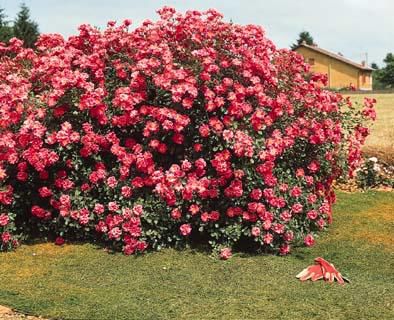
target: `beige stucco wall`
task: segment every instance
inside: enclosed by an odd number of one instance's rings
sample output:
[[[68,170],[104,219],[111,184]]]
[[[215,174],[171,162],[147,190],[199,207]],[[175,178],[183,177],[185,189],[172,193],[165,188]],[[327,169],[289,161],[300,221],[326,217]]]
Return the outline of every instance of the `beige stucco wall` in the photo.
[[[310,67],[313,72],[327,74],[328,76],[328,87],[333,88],[340,88],[349,87],[351,83],[356,89],[365,90],[372,90],[372,83],[371,72],[362,70],[336,59],[305,47],[300,47],[295,50],[303,56],[307,63],[310,59],[314,59],[314,65]]]

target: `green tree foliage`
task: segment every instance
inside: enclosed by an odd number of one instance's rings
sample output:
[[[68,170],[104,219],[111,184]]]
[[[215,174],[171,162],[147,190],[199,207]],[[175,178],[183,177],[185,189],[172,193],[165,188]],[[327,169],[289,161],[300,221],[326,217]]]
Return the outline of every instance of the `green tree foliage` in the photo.
[[[310,33],[307,31],[302,31],[299,35],[299,37],[296,42],[291,47],[293,50],[304,42],[309,45],[313,45],[314,44],[314,40]]]
[[[381,70],[380,69],[377,63],[373,62],[372,62],[370,66],[375,70],[372,72],[373,86],[373,90],[380,90],[385,88],[385,86],[379,79],[379,75]]]
[[[0,8],[0,42],[7,42],[12,38],[13,34],[13,32],[12,27],[9,26],[9,22],[6,19],[7,17],[5,13],[4,14],[4,9]]]
[[[34,44],[38,38],[39,34],[38,24],[30,18],[30,11],[28,7],[23,3],[21,6],[13,27],[14,36],[24,41],[25,47],[34,47]]]
[[[383,84],[385,88],[393,88],[394,86],[394,54],[392,53],[388,53],[383,61],[384,61],[385,65],[384,67],[379,70],[378,71],[376,75],[377,80]]]

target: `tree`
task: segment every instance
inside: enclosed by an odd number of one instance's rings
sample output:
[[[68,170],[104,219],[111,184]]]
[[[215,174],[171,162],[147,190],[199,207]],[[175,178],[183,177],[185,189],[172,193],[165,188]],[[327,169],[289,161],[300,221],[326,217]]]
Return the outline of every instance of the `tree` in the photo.
[[[394,61],[394,55],[393,53],[389,53],[385,56],[387,57],[383,60],[386,64],[390,63],[393,63]]]
[[[314,40],[313,38],[308,31],[303,31],[299,34],[299,38],[298,38],[296,43],[291,46],[291,50],[292,48],[293,50],[304,42],[309,45],[313,45],[314,44]]]
[[[30,47],[31,49],[34,45],[39,35],[38,24],[32,20],[31,21],[30,15],[30,11],[28,7],[23,3],[21,6],[13,27],[14,36],[24,41],[25,47]]]
[[[377,63],[373,62],[372,62],[370,66],[374,69],[372,72],[373,86],[373,90],[380,90],[385,88],[385,85],[381,82],[379,78],[381,70],[380,69]]]
[[[4,14],[4,9],[0,8],[0,42],[8,42],[12,37],[13,36],[12,27],[9,26],[9,22],[6,19],[7,17],[5,13]]]
[[[378,81],[382,83],[386,88],[390,88],[394,87],[394,54],[392,53],[388,53],[383,61],[384,61],[385,65],[385,66],[378,71],[377,76]]]

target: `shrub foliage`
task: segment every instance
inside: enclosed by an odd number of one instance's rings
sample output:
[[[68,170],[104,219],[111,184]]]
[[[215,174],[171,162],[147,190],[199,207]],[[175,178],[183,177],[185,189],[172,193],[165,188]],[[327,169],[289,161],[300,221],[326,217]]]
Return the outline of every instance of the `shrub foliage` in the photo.
[[[102,32],[88,25],[79,26],[79,34],[66,40],[56,34],[41,35],[34,50],[24,48],[20,40],[12,39],[8,46],[0,45],[0,218],[1,249],[10,249],[29,236],[56,238],[59,245],[66,239],[94,240],[127,254],[168,246],[183,246],[196,238],[205,240],[226,259],[231,255],[231,247],[245,241],[255,250],[287,254],[292,244],[303,243],[313,245],[315,232],[323,229],[332,219],[331,206],[335,198],[331,185],[336,177],[353,173],[359,163],[361,146],[369,132],[364,121],[374,116],[373,101],[367,99],[362,112],[352,106],[350,100],[321,88],[327,79],[321,75],[311,75],[301,56],[288,50],[279,50],[265,36],[261,27],[252,25],[242,26],[222,21],[221,14],[213,10],[205,12],[191,11],[181,14],[164,6],[157,22],[145,21],[139,28],[129,31],[130,20],[118,26],[113,22]]]

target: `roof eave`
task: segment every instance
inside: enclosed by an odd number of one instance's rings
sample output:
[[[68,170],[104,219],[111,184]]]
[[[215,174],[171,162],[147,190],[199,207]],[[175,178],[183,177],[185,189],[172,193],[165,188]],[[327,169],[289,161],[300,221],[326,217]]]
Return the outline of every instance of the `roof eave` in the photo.
[[[294,51],[301,47],[304,47],[315,51],[321,54],[323,54],[349,65],[350,65],[358,69],[365,71],[374,71],[375,69],[365,66],[363,66],[355,62],[349,61],[345,58],[336,57],[336,55],[335,54],[330,52],[330,54],[321,51],[323,50],[323,49],[319,50],[319,48],[318,48],[304,44],[299,44],[293,49],[292,50]],[[324,48],[324,51],[328,51],[329,50],[325,50]]]

